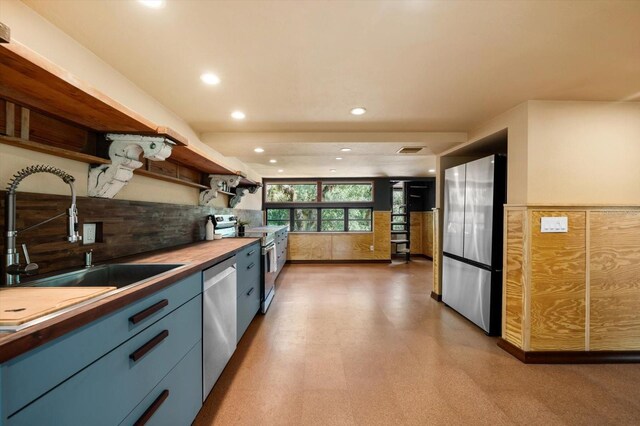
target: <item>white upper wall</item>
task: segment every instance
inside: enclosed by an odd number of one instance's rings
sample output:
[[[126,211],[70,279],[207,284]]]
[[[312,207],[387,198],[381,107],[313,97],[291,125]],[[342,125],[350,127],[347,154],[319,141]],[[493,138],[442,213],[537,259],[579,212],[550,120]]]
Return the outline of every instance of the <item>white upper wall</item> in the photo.
[[[529,204],[640,204],[640,168],[638,164],[640,157],[640,102],[587,102],[529,101],[528,106],[529,121],[528,142],[528,193],[527,200]]]

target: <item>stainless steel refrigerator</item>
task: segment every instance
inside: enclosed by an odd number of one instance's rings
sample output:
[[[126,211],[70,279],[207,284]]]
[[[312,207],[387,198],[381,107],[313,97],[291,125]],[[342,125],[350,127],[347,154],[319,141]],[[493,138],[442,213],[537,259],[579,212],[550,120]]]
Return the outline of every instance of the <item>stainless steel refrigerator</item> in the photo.
[[[443,302],[473,322],[491,335],[499,335],[501,330],[503,206],[506,194],[506,157],[499,155],[493,155],[454,167],[445,170],[444,197],[442,298]]]

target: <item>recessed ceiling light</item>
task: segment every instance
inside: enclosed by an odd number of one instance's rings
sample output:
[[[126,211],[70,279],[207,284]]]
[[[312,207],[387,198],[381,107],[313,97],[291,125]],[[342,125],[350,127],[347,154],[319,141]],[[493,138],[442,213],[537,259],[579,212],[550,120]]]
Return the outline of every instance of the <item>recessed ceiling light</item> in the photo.
[[[344,158],[340,157],[336,157],[336,160],[341,160]]]
[[[272,163],[277,163],[277,160],[275,159],[270,159],[269,162]]]
[[[366,113],[366,109],[363,107],[356,107],[352,109],[351,108],[350,113],[353,115],[359,116],[364,114]]]
[[[282,169],[280,169],[279,168],[278,173],[281,173],[285,171]]]
[[[259,153],[263,153],[264,151],[264,149],[260,147],[258,147],[254,149],[254,152]]]
[[[231,113],[231,117],[237,120],[241,120],[245,118],[246,116],[244,112],[240,111],[235,111]]]
[[[336,171],[336,169],[330,169],[330,172],[335,173]]]
[[[157,9],[161,8],[165,6],[165,0],[138,0],[141,4],[145,6],[150,8]]]
[[[203,73],[200,77],[202,81],[206,84],[211,85],[216,85],[220,83],[220,78],[216,75],[212,73],[206,72],[208,73]]]
[[[437,171],[434,169],[429,169],[428,172],[430,173],[434,173]]]
[[[351,150],[351,148],[341,148],[340,151],[345,152],[350,152]]]

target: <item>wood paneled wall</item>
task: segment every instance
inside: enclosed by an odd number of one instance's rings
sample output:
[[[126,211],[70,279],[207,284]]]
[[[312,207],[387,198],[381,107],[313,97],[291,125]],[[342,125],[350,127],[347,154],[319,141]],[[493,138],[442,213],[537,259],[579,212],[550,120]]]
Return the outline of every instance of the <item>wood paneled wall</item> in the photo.
[[[640,350],[640,207],[512,207],[506,206],[503,310],[504,316],[503,339],[526,351],[569,351]],[[568,218],[569,229],[568,233],[540,233],[541,217],[564,216]]]
[[[433,256],[433,211],[427,211],[423,212],[410,212],[410,248],[411,254],[422,255],[432,258]]]
[[[204,236],[205,217],[214,213],[213,207],[206,207],[94,198],[78,197],[77,203],[81,235],[83,223],[102,223],[103,242],[94,244],[84,245],[80,243],[71,244],[66,241],[66,216],[18,235],[18,246],[23,243],[28,244],[31,260],[40,266],[40,274],[84,265],[84,253],[89,250],[93,250],[93,260],[97,262],[202,240]],[[64,211],[69,207],[70,197],[58,195],[38,194],[17,192],[17,228],[23,229]],[[1,191],[0,207],[3,212],[5,207],[5,192]],[[4,229],[4,214],[0,218],[0,229]],[[4,254],[4,237],[0,241],[0,246]]]
[[[379,212],[374,212],[373,226],[374,232],[368,233],[289,233],[288,259],[296,261],[319,261],[342,260],[390,260],[390,212]],[[375,250],[370,250],[372,245]]]
[[[614,212],[593,211],[589,213],[590,233],[590,298],[589,342],[591,350],[607,350],[620,347],[631,349],[640,350],[640,211]]]
[[[524,231],[526,211],[522,210],[506,211],[505,220],[505,238],[506,262],[504,266],[505,278],[503,297],[503,338],[518,347],[522,348],[524,344],[524,337],[523,333],[524,323],[524,281],[526,277],[525,273],[524,256],[525,246],[527,242]]]

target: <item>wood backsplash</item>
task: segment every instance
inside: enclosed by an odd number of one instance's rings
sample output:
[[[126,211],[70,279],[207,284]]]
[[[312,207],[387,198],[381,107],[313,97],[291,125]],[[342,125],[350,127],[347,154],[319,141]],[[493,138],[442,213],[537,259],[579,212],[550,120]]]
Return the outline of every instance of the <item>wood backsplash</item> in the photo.
[[[60,218],[34,229],[18,235],[18,247],[24,243],[28,245],[31,261],[40,265],[40,273],[44,273],[76,267],[84,265],[84,253],[92,248],[94,262],[106,261],[116,258],[203,240],[205,233],[206,216],[217,212],[211,207],[82,197],[78,197],[77,203],[81,235],[83,223],[102,223],[102,241],[95,244],[71,244],[66,241],[66,216]],[[70,206],[70,196],[17,192],[17,229],[23,229],[64,211]],[[5,191],[0,191],[0,206],[3,213],[0,219],[0,226],[4,233]],[[4,237],[0,243],[4,254]],[[255,215],[262,215],[257,210]],[[238,215],[244,211],[237,210]]]

